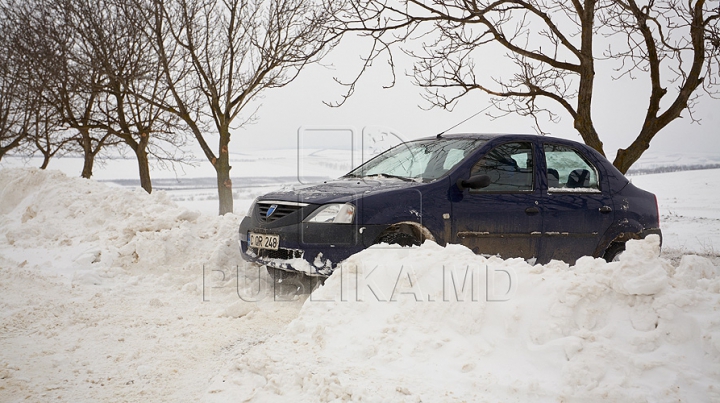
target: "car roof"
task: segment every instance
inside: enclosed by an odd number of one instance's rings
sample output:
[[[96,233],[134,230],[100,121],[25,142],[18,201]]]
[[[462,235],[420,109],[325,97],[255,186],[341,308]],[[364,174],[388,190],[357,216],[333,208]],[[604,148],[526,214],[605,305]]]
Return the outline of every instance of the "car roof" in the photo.
[[[445,139],[457,139],[462,138],[473,139],[490,140],[502,137],[521,138],[535,138],[539,137],[550,138],[546,136],[539,136],[535,134],[507,133],[453,133],[451,134],[444,134],[433,136],[420,138],[419,140],[427,140],[440,138]]]
[[[424,137],[417,140],[446,139],[471,139],[486,140],[488,141],[501,138],[505,138],[509,140],[520,140],[531,141],[539,139],[546,141],[556,142],[562,144],[574,145],[589,148],[585,144],[580,141],[571,140],[567,139],[550,136],[534,134],[510,133],[455,133],[451,134],[441,134],[439,138],[438,136]]]

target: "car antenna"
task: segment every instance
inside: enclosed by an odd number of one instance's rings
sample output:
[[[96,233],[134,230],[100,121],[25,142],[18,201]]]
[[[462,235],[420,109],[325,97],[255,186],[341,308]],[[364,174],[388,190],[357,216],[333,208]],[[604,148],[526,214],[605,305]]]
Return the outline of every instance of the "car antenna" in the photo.
[[[473,118],[493,106],[493,103],[485,108],[477,112],[469,117],[449,128],[436,135],[436,139],[440,139],[442,135],[449,131]]]

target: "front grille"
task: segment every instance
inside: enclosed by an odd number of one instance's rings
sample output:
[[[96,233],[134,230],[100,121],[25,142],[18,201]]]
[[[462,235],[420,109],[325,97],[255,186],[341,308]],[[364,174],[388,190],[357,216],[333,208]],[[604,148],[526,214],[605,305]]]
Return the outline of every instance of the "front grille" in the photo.
[[[272,222],[282,218],[292,213],[301,209],[305,204],[296,203],[290,204],[286,204],[271,202],[259,202],[258,207],[259,217],[262,222]],[[268,210],[273,206],[275,206],[275,209],[269,217],[267,216]]]
[[[298,258],[302,258],[304,254],[302,250],[280,248],[277,250],[261,249],[257,249],[253,248],[252,251],[256,254],[258,258],[273,259],[277,259],[288,260]]]

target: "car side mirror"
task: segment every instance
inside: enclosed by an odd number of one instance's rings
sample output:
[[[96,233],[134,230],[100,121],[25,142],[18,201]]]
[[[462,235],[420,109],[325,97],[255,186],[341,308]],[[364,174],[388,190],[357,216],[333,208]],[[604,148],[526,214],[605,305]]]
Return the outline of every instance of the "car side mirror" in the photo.
[[[491,180],[489,176],[485,175],[476,175],[464,180],[459,178],[456,183],[457,187],[461,190],[468,189],[479,189],[487,187],[491,184]]]

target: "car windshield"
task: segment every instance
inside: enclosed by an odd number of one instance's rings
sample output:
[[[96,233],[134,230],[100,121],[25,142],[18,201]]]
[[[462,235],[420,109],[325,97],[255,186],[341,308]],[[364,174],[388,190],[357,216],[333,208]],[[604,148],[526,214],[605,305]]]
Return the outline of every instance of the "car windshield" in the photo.
[[[427,182],[439,178],[452,169],[471,152],[486,142],[486,140],[461,138],[452,139],[440,138],[441,139],[420,140],[401,144],[381,154],[347,174],[346,176],[353,177],[382,176],[409,180],[420,180]]]

